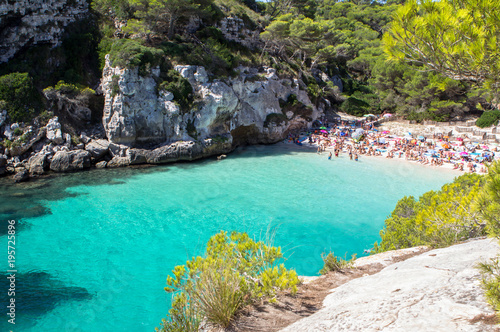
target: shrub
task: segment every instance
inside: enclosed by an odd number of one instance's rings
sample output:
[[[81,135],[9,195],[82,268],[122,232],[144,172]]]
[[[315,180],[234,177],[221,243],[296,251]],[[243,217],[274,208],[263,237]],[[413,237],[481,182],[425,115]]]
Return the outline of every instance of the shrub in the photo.
[[[289,290],[294,294],[297,290],[298,278],[295,271],[286,269],[283,264],[277,265],[283,257],[280,248],[267,245],[260,241],[255,243],[246,233],[233,232],[229,235],[225,232],[220,232],[209,239],[204,257],[194,257],[184,265],[176,266],[172,272],[174,277],[168,275],[166,291],[175,293],[172,308],[169,312],[169,317],[162,321],[159,331],[198,331],[199,323],[203,317],[208,324],[215,327],[224,328],[230,325],[236,313],[245,305],[262,298],[273,298],[279,290]]]
[[[277,125],[281,125],[283,122],[288,123],[288,119],[285,114],[279,113],[272,113],[267,115],[265,120],[264,123],[264,127],[270,127],[271,125],[272,124]]]
[[[380,244],[375,243],[373,253],[424,245],[435,247],[447,246],[466,239],[480,236],[485,234],[485,224],[480,217],[478,205],[481,189],[484,183],[484,178],[477,174],[465,174],[455,179],[452,183],[444,185],[439,192],[430,191],[422,195],[417,202],[413,197],[405,197],[398,202],[390,217],[385,222],[385,227],[380,233],[382,240]]]
[[[83,97],[89,98],[91,96],[96,94],[96,92],[90,88],[79,84],[75,84],[67,83],[61,79],[54,87],[50,86],[43,90],[45,93],[52,92],[56,92],[73,97],[80,95]]]
[[[481,117],[477,119],[476,123],[476,127],[477,126],[481,128],[489,127],[495,125],[497,125],[500,119],[500,110],[493,110],[489,111],[484,111],[481,116]]]
[[[13,132],[14,135],[19,136],[23,134],[23,130],[22,129],[18,127],[19,128],[16,128]]]
[[[114,41],[110,48],[110,59],[113,66],[117,66],[127,68],[139,67],[139,71],[144,71],[149,67],[159,66],[163,58],[164,52],[160,49],[144,46],[141,41],[133,39],[119,39]]]
[[[491,304],[497,313],[497,317],[500,310],[500,256],[498,256],[485,263],[479,263],[476,267],[480,270],[482,278],[481,279],[481,285],[485,291],[485,295],[487,302]]]
[[[51,111],[45,110],[43,111],[42,111],[38,117],[39,123],[43,126],[45,126],[48,122],[50,119],[54,117],[54,113]]]
[[[183,78],[176,70],[172,69],[168,71],[166,76],[158,89],[171,92],[174,96],[174,100],[179,104],[184,111],[188,111],[191,106],[193,102],[193,89],[191,85],[188,80]]]
[[[110,85],[111,91],[111,97],[113,97],[117,95],[120,91],[119,82],[118,84],[119,79],[119,75],[113,75],[112,78]]]
[[[322,275],[332,271],[336,272],[340,272],[344,269],[353,267],[353,264],[356,258],[356,254],[352,255],[350,260],[343,259],[339,257],[335,256],[333,252],[330,252],[327,256],[323,253],[321,254],[324,264],[323,268],[318,272]]]
[[[500,237],[500,161],[497,161],[488,167],[488,173],[485,177],[485,184],[479,196],[478,203],[478,207],[482,217],[486,222],[488,235],[496,237]]]
[[[12,121],[30,121],[33,117],[41,104],[39,95],[33,85],[31,77],[26,73],[12,73],[0,77],[0,100],[4,101],[8,115]]]
[[[1,143],[6,149],[10,149],[13,143],[11,143],[13,142],[7,139],[4,139]]]

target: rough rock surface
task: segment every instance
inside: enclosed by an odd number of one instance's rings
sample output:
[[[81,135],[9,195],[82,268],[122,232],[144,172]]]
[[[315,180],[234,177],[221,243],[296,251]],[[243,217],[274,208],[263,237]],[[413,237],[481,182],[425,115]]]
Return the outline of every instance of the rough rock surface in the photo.
[[[55,118],[50,119],[46,126],[46,135],[47,139],[51,141],[57,145],[63,143],[64,139],[62,134],[61,125],[58,120],[58,117],[53,117]]]
[[[28,162],[28,167],[30,175],[40,175],[44,173],[47,168],[48,164],[47,155],[43,153],[39,153],[31,157]]]
[[[320,113],[308,98],[306,91],[302,89],[303,83],[297,80],[279,79],[273,68],[266,68],[260,72],[253,68],[239,68],[239,75],[235,78],[210,82],[204,68],[197,66],[176,66],[175,69],[190,82],[197,97],[201,102],[190,110],[181,110],[170,91],[159,91],[156,81],[160,73],[160,68],[153,68],[148,76],[140,76],[138,68],[128,69],[112,67],[108,56],[103,73],[101,86],[105,96],[103,123],[108,138],[111,142],[132,146],[147,142],[156,143],[201,140],[222,136],[228,137],[234,144],[245,143],[248,137],[252,137],[255,143],[273,143],[283,139],[290,130],[310,126],[312,122],[319,117]],[[293,94],[304,109],[304,113],[291,113],[289,118],[283,113],[280,104]]]
[[[479,271],[473,266],[495,256],[499,249],[498,243],[490,238],[471,241],[446,248],[433,250],[387,267],[377,274],[353,280],[333,290],[324,301],[324,308],[316,313],[289,326],[281,331],[435,331],[496,331],[496,327],[479,323],[472,323],[472,319],[482,314],[493,315],[494,311],[485,301],[479,281]]]
[[[43,92],[49,103],[49,109],[53,110],[55,114],[59,115],[62,123],[68,124],[68,123],[77,128],[83,128],[89,124],[92,119],[92,112],[89,106],[89,101],[92,96],[91,94],[86,95],[82,94],[78,95],[74,95],[74,93],[66,93],[53,89],[45,89]]]
[[[50,170],[57,172],[62,172],[79,170],[91,167],[91,156],[89,152],[84,150],[74,150],[72,151],[59,151],[53,156],[52,161],[50,165]]]
[[[4,1],[0,2],[0,63],[8,61],[11,58],[21,49],[32,45],[43,44],[58,45],[65,27],[87,13],[89,5],[86,0],[18,0],[14,1]]]
[[[13,178],[16,183],[27,181],[29,178],[29,173],[27,170],[23,169],[16,173]]]
[[[97,139],[99,140],[93,140],[91,141],[85,146],[85,150],[89,151],[92,157],[93,158],[97,160],[101,159],[105,155],[108,153],[110,144],[109,141],[102,139]]]

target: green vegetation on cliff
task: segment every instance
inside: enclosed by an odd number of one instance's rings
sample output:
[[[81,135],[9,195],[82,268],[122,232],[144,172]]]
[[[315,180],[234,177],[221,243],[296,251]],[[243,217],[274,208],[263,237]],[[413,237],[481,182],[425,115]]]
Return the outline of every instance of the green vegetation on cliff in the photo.
[[[0,111],[5,109],[10,119],[14,121],[29,121],[35,116],[40,109],[41,105],[40,97],[34,87],[32,79],[27,73],[12,73],[0,77]]]
[[[205,66],[210,78],[226,78],[235,74],[235,68],[241,65],[257,67],[267,66],[275,68],[280,77],[299,77],[314,103],[327,99],[333,110],[341,110],[354,115],[389,112],[420,122],[427,119],[439,121],[455,120],[494,109],[497,103],[498,53],[498,9],[493,0],[480,0],[402,1],[274,0],[262,2],[253,0],[93,0],[91,4],[92,11],[88,17],[68,27],[61,46],[53,48],[41,46],[23,51],[7,64],[0,65],[0,75],[26,71],[33,79],[33,84],[39,91],[60,81],[97,88],[106,53],[114,66],[139,68],[145,76],[152,67],[159,65],[167,72],[176,64]],[[177,81],[173,75],[164,74],[159,83]],[[492,125],[495,121],[479,121],[482,126]],[[188,105],[185,100],[178,103]],[[178,90],[184,90],[178,83]]]

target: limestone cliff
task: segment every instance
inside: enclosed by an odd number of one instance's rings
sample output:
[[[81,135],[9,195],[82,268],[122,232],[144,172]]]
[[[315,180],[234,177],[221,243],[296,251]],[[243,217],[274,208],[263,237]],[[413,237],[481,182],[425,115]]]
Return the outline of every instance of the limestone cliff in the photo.
[[[0,2],[0,63],[8,61],[20,50],[27,47],[40,44],[49,44],[56,47],[60,42],[64,27],[78,19],[88,12],[88,2],[84,0],[18,0],[16,1],[4,1]]]
[[[161,90],[157,82],[161,74],[159,68],[154,68],[145,76],[140,76],[138,68],[129,69],[113,67],[108,59],[105,66],[101,85],[105,98],[103,117],[103,123],[108,139],[114,143],[130,146],[136,146],[146,143],[162,143],[180,141],[199,141],[222,137],[235,145],[246,144],[272,143],[283,139],[293,129],[310,127],[311,123],[321,115],[311,102],[300,81],[286,78],[279,79],[273,68],[260,69],[239,67],[237,77],[210,81],[204,68],[199,66],[176,66],[175,69],[192,85],[197,101],[191,109],[186,111],[181,109],[170,91]]]

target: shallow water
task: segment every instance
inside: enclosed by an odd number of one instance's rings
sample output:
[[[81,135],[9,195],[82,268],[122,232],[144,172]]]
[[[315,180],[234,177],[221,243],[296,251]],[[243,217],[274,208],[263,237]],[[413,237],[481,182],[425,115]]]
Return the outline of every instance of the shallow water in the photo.
[[[7,248],[6,221],[14,218],[17,222],[16,262],[18,281],[16,331],[153,331],[168,311],[170,296],[163,291],[167,275],[175,265],[182,264],[191,256],[202,253],[209,237],[220,230],[246,231],[258,239],[264,239],[271,228],[274,233],[274,244],[282,247],[289,258],[285,264],[302,275],[316,275],[322,264],[320,254],[331,250],[340,255],[356,253],[360,255],[379,239],[379,232],[398,199],[405,195],[419,195],[452,180],[456,173],[412,164],[402,161],[363,157],[356,163],[345,156],[329,161],[326,154],[318,155],[311,150],[282,145],[249,147],[236,151],[220,162],[213,160],[137,169],[100,170],[59,176],[16,186],[8,186],[0,181],[0,247]],[[3,314],[0,330],[12,329]],[[8,301],[5,292],[1,290],[2,307]],[[7,271],[7,257],[3,255],[2,265]]]

